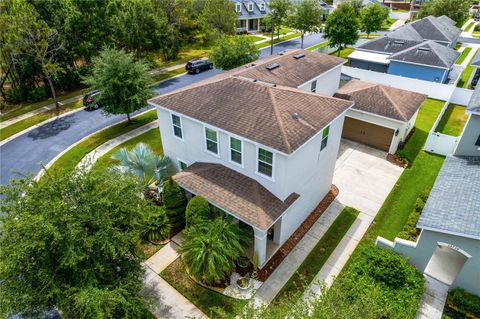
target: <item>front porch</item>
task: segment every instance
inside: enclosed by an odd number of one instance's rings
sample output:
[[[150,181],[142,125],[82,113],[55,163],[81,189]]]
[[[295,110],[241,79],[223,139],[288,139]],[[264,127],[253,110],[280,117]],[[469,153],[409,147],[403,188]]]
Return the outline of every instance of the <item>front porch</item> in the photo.
[[[243,32],[252,33],[260,32],[261,18],[256,18],[252,19],[238,19],[237,22],[236,28],[236,32],[241,33]]]
[[[219,164],[197,162],[172,177],[184,190],[191,194],[202,196],[213,206],[238,220],[239,227],[247,228],[253,237],[253,243],[246,254],[252,261],[255,254],[257,265],[261,269],[275,253],[283,243],[281,242],[282,238],[282,216],[285,212],[295,201],[300,195],[293,193],[282,201],[253,179]]]

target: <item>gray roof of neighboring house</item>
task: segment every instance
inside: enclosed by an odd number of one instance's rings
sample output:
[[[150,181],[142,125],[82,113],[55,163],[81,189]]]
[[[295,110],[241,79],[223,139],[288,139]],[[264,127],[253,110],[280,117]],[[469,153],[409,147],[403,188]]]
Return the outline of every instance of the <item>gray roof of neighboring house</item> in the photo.
[[[475,67],[480,68],[480,49],[474,56],[470,62],[470,66],[471,65]]]
[[[238,3],[242,4],[241,5],[241,10],[238,14],[238,18],[241,19],[258,18],[262,18],[266,16],[270,11],[270,9],[266,0],[229,0],[235,4]],[[250,3],[251,1],[254,5],[253,6],[253,11],[248,11],[248,3]],[[265,3],[265,10],[263,11],[260,10],[260,3]]]
[[[427,65],[449,69],[456,61],[460,54],[459,52],[430,40],[391,55],[388,59],[396,61],[413,63]]]
[[[391,32],[387,33],[387,36],[394,39],[413,41],[415,41],[420,42],[425,40],[425,38],[421,35],[417,31],[413,26],[413,24],[406,24]]]
[[[480,85],[477,85],[467,106],[467,112],[476,113],[480,115]]]
[[[378,52],[385,53],[396,53],[405,50],[422,42],[418,41],[414,41],[399,39],[392,38],[387,35],[386,36],[382,36],[367,42],[357,47],[357,49],[361,50]]]
[[[447,156],[432,189],[426,204],[420,216],[417,226],[419,228],[454,234],[472,238],[480,239],[480,157],[467,157]]]
[[[408,25],[412,26],[417,33],[424,39],[438,41],[447,42],[451,42],[455,40],[460,34],[463,31],[450,22],[449,22],[447,17],[437,17],[429,16],[422,19],[414,21]]]

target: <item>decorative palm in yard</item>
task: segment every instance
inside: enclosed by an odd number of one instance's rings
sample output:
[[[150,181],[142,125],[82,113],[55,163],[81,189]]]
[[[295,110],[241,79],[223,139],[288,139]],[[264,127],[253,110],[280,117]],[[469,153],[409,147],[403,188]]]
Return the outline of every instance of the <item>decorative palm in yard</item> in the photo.
[[[144,236],[145,239],[152,243],[158,243],[165,240],[170,236],[171,229],[168,217],[167,216],[166,211],[164,207],[160,207],[159,210],[154,213],[150,214],[146,222]]]
[[[121,162],[119,164],[114,166],[113,169],[122,173],[131,173],[139,178],[144,184],[146,188],[153,183],[158,182],[160,188],[163,184],[163,180],[173,174],[173,166],[169,157],[156,155],[149,146],[143,143],[138,143],[130,152],[125,148],[121,149],[111,157]]]
[[[194,225],[184,232],[184,240],[180,249],[182,259],[189,272],[193,277],[202,282],[208,284],[218,283],[225,279],[225,278],[234,267],[237,259],[245,255],[246,250],[251,241],[250,236],[236,225],[231,223],[229,219],[222,217],[217,217],[215,220]]]

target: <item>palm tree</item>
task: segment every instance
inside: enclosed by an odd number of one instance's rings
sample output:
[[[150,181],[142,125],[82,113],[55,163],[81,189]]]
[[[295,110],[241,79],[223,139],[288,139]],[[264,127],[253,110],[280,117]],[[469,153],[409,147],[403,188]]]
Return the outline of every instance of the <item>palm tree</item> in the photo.
[[[180,249],[182,259],[190,274],[198,280],[207,284],[216,283],[221,282],[231,270],[235,267],[235,263],[238,258],[245,255],[246,250],[250,243],[250,237],[241,229],[230,221],[223,217],[218,217],[212,221],[193,225],[189,229],[184,232],[184,240]]]
[[[158,182],[160,188],[163,183],[163,180],[173,174],[173,166],[171,160],[166,156],[159,156],[155,154],[149,146],[143,143],[139,143],[129,152],[126,148],[121,148],[118,152],[113,155],[112,159],[120,161],[119,165],[114,165],[113,169],[123,173],[131,173],[139,178],[144,184],[147,187],[153,183]]]
[[[170,236],[171,229],[167,215],[164,207],[160,207],[160,209],[151,214],[146,221],[144,236],[145,239],[153,243],[157,243],[164,240]]]

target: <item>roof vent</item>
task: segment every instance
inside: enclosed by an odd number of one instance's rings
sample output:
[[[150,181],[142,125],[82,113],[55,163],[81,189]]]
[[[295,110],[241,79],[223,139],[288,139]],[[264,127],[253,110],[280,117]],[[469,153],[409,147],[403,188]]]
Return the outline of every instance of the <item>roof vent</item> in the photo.
[[[273,84],[273,87],[276,87],[276,84]]]
[[[305,57],[305,54],[301,53],[302,54],[297,54],[293,56],[296,60],[297,58],[297,60],[302,58]]]
[[[275,69],[279,67],[280,65],[277,63],[271,63],[273,64],[268,64],[266,67],[267,70],[271,70],[270,71]]]
[[[297,120],[299,119],[299,114],[297,112],[293,112],[295,113],[292,113],[292,119]]]
[[[429,52],[430,50],[430,48],[423,47],[419,47],[418,50],[421,51]]]
[[[253,79],[253,82],[257,82],[257,79]]]
[[[403,44],[401,45],[405,44],[405,41],[402,41],[396,40],[395,39],[394,44]]]

